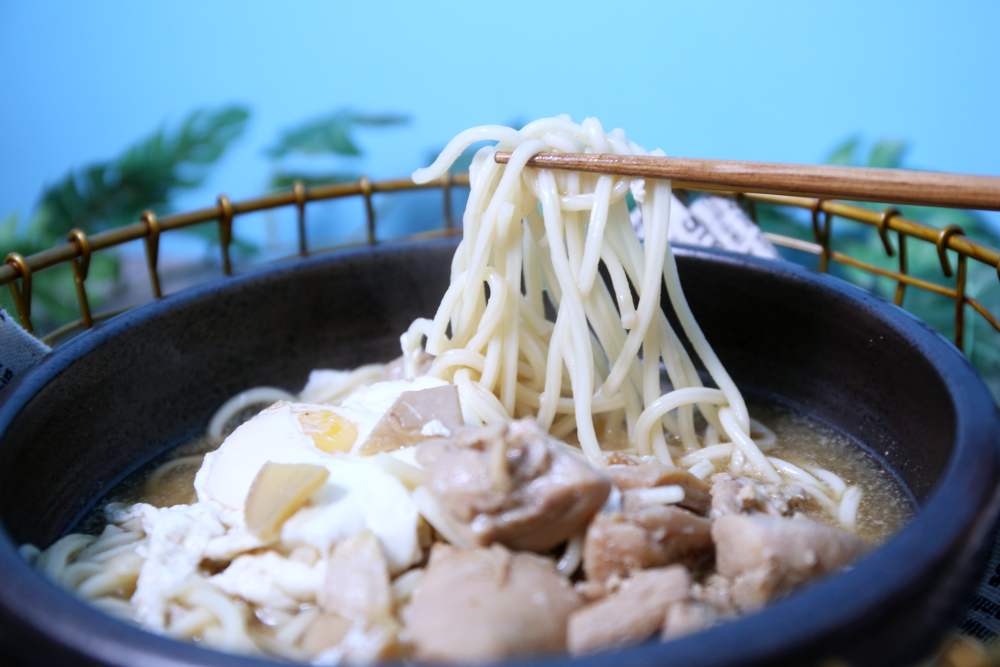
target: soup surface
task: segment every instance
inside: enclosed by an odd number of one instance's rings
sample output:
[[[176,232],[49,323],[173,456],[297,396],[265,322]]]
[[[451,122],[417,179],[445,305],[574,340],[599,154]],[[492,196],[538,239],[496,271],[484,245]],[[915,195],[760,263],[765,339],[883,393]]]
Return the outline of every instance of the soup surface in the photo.
[[[869,543],[878,544],[897,532],[914,511],[914,502],[898,481],[866,451],[840,432],[774,401],[751,402],[751,411],[773,430],[778,439],[772,453],[802,468],[816,467],[825,468],[840,476],[846,484],[859,486],[864,496],[859,508],[856,532]],[[88,532],[100,531],[106,522],[103,506],[106,502],[130,503],[143,502],[159,507],[195,502],[194,478],[206,454],[219,446],[205,436],[174,449],[126,479],[84,521],[78,529]],[[227,433],[256,413],[252,407],[235,415],[226,425]],[[814,511],[809,515],[820,520],[828,520],[823,513]]]

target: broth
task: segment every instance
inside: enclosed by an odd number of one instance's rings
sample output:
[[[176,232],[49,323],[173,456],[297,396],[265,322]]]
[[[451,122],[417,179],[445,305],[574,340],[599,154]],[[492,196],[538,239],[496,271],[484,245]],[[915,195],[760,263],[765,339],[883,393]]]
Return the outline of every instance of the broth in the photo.
[[[823,467],[838,475],[849,485],[858,485],[864,493],[857,520],[857,533],[868,542],[881,543],[898,531],[913,514],[915,503],[899,481],[884,467],[850,438],[832,428],[775,403],[752,404],[753,414],[774,430],[778,443],[771,453],[801,467]]]
[[[858,485],[864,493],[858,515],[857,534],[870,543],[881,543],[897,532],[912,515],[915,503],[898,480],[868,453],[847,436],[830,427],[774,401],[751,401],[751,413],[772,429],[777,437],[777,444],[770,453],[803,468],[823,467],[838,475],[849,485]],[[81,527],[90,532],[100,532],[105,522],[103,507],[108,502],[134,503],[143,502],[159,507],[195,502],[193,482],[205,454],[216,448],[205,436],[174,449],[128,477],[103,501],[99,503]],[[227,433],[254,414],[254,410],[246,410],[226,426]],[[826,520],[824,513],[814,513],[811,518]]]

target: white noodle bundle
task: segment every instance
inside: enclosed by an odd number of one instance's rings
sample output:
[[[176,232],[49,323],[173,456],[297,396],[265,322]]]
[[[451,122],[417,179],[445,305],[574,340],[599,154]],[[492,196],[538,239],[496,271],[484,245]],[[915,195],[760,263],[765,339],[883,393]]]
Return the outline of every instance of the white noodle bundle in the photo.
[[[607,134],[595,118],[577,124],[564,116],[535,121],[518,130],[484,125],[459,134],[430,167],[414,172],[414,181],[423,182],[441,176],[466,148],[479,141],[497,142],[476,152],[470,171],[471,190],[463,221],[465,233],[452,262],[451,284],[433,320],[417,320],[403,338],[404,353],[414,359],[424,336],[426,351],[436,357],[430,372],[457,384],[467,419],[487,423],[528,415],[558,436],[573,434],[592,463],[605,463],[597,429],[625,428],[630,445],[640,454],[653,454],[666,463],[674,463],[666,441],[671,434],[689,451],[703,446],[695,429],[694,410],[698,409],[713,429],[728,436],[758,476],[773,482],[781,477],[750,437],[750,418],[743,398],[705,338],[685,300],[667,237],[672,192],[668,182],[631,183],[629,179],[524,168],[528,158],[541,151],[561,151],[628,154],[646,153],[617,129]],[[661,310],[662,286],[687,338],[718,389],[703,387],[694,364]],[[625,195],[631,188],[642,208],[646,242],[641,244],[630,223]],[[497,165],[492,156],[497,149],[513,152],[507,166]],[[545,318],[545,298],[557,309],[554,323]],[[660,377],[661,363],[673,389],[663,394]],[[598,275],[601,264],[610,278],[610,287]],[[640,296],[633,301],[632,286]]]

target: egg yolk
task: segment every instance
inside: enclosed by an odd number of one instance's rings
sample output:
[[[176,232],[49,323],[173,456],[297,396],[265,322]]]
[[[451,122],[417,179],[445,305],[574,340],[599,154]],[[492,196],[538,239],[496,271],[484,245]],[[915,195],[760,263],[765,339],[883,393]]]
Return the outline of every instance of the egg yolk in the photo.
[[[322,451],[329,453],[341,452],[345,453],[351,450],[357,438],[358,433],[357,428],[352,422],[332,412],[324,411],[310,411],[297,415],[304,434],[311,437],[316,447]]]

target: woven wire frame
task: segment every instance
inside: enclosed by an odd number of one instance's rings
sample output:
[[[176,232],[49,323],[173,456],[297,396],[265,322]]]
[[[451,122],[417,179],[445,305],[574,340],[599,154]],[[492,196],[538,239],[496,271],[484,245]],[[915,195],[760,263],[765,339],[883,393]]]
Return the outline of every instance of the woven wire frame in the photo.
[[[164,233],[204,223],[217,223],[223,273],[227,276],[233,273],[230,255],[234,224],[241,215],[293,206],[297,212],[298,256],[310,256],[306,223],[308,203],[355,197],[363,198],[366,216],[366,241],[324,249],[318,252],[378,244],[377,219],[373,201],[374,195],[436,189],[442,193],[442,228],[403,238],[420,239],[457,235],[461,232],[453,217],[453,189],[469,187],[468,175],[448,175],[419,186],[408,179],[372,181],[365,177],[356,182],[334,184],[309,188],[298,182],[291,190],[239,202],[220,194],[215,206],[158,218],[149,210],[135,223],[89,236],[77,228],[69,233],[67,242],[26,257],[12,251],[0,267],[0,285],[9,285],[21,324],[31,332],[32,276],[39,271],[70,262],[81,318],[61,325],[42,339],[54,344],[71,334],[117,314],[122,310],[92,314],[86,281],[92,254],[140,239],[144,240],[152,297],[162,299],[158,266],[160,236]],[[895,281],[894,303],[905,307],[904,295],[910,287],[939,295],[955,302],[953,331],[955,344],[961,349],[968,307],[1000,334],[1000,319],[967,293],[968,260],[994,268],[1000,281],[1000,251],[966,238],[960,228],[953,225],[941,230],[902,217],[892,206],[880,212],[835,200],[773,194],[724,191],[746,205],[754,219],[757,201],[804,210],[811,213],[813,241],[809,241],[772,233],[763,234],[775,245],[817,256],[817,270],[829,271],[833,263],[847,266]],[[887,257],[895,257],[897,269],[888,269],[858,259],[834,248],[831,228],[834,217],[868,226],[879,236]],[[909,238],[937,249],[943,282],[935,282],[910,274],[907,263]],[[955,253],[957,268],[953,269],[948,253]],[[890,232],[897,238],[893,245]]]

